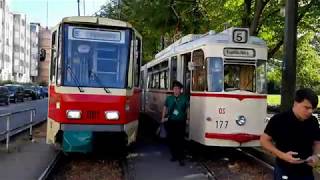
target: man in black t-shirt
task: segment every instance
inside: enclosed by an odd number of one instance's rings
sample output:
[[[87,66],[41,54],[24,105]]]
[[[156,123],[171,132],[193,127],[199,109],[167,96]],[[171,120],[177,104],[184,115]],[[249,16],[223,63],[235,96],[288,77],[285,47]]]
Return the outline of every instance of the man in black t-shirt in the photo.
[[[312,116],[312,112],[316,109],[318,102],[318,96],[310,89],[305,88],[297,91],[296,94],[293,107],[290,110],[273,116],[268,123],[263,134],[261,135],[260,140],[262,146],[276,156],[276,165],[274,171],[274,179],[277,180],[287,179],[292,180],[314,180],[312,169],[317,163],[319,161],[320,151],[320,133],[319,124],[316,118]]]

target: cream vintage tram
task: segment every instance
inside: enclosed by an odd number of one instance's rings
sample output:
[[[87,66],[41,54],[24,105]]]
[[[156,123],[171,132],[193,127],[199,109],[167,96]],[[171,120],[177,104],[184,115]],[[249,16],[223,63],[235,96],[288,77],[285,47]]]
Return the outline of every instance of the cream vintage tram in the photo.
[[[141,36],[129,23],[121,21],[98,17],[65,17],[52,31],[51,57],[50,70],[47,135],[47,143],[52,144],[61,144],[64,152],[90,152],[96,139],[99,139],[99,136],[110,135],[112,140],[121,137],[118,141],[124,140],[124,143],[130,143],[136,140],[138,122],[140,98],[141,91],[139,87],[140,76],[141,54],[142,40]],[[103,143],[108,144],[108,142],[103,138]]]
[[[184,84],[184,93],[190,95],[190,119],[186,130],[188,139],[210,146],[228,146],[232,147],[245,146],[259,146],[259,136],[263,131],[266,124],[266,111],[267,107],[266,84],[267,47],[265,42],[257,37],[249,36],[249,29],[241,28],[229,28],[222,32],[218,33],[211,31],[203,35],[195,35],[191,34],[183,37],[156,55],[154,60],[144,65],[142,69],[142,77],[144,77],[144,93],[142,110],[156,120],[160,119],[162,109],[166,96],[172,92],[171,82],[176,79],[180,81]]]

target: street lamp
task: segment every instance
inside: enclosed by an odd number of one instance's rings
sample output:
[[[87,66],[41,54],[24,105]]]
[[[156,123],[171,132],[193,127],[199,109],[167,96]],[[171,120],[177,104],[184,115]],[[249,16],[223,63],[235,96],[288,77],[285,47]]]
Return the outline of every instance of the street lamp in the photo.
[[[78,16],[80,16],[80,0],[77,0],[78,6]]]
[[[85,0],[83,0],[83,10],[84,14],[83,14],[85,17]]]

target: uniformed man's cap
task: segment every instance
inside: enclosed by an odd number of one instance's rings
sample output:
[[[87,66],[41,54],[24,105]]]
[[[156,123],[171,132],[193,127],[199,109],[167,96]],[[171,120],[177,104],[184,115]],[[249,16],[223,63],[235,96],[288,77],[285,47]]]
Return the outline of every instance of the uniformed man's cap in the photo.
[[[180,82],[175,80],[174,82],[173,80],[172,87],[176,87],[183,88],[182,82],[181,84]]]

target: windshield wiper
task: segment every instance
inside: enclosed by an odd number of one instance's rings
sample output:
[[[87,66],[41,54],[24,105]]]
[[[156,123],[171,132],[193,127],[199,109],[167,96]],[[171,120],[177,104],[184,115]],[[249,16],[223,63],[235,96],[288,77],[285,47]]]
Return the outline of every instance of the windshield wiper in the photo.
[[[107,93],[111,93],[111,91],[106,87],[104,87],[105,92]]]
[[[80,83],[78,79],[77,79],[70,66],[68,64],[67,69],[68,71],[69,69],[72,78],[76,84],[76,85],[78,88],[80,92],[84,92],[84,91],[80,85]]]
[[[104,86],[101,82],[99,77],[98,77],[94,71],[90,71],[90,74],[94,75],[94,78],[93,78],[102,88]],[[106,87],[104,87],[105,92],[107,93],[111,93],[111,91]]]
[[[231,88],[225,88],[225,91],[230,92],[228,91],[233,91],[240,90],[240,88],[231,87],[233,88],[229,87]]]

